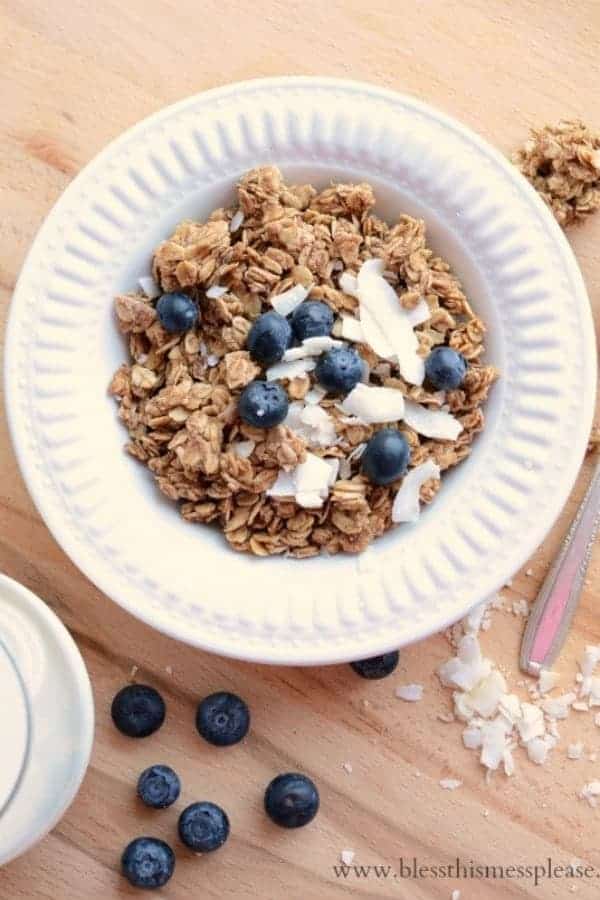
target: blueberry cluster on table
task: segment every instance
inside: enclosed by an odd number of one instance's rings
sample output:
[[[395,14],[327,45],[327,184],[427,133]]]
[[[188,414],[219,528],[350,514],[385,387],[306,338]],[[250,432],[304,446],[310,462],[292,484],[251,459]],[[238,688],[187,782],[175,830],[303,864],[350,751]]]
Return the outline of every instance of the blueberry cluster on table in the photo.
[[[289,829],[303,827],[311,822],[319,811],[320,799],[317,787],[308,776],[294,771],[275,776],[264,791],[264,807],[267,815],[278,826]],[[247,704],[238,696],[230,692],[215,692],[199,702],[196,714],[196,728],[201,737],[216,747],[231,746],[240,742],[248,733],[250,726],[250,714]],[[141,684],[130,684],[120,690],[112,700],[111,715],[116,728],[127,737],[142,738],[152,735],[163,725],[166,715],[166,705],[160,693],[153,687]],[[149,836],[140,836],[131,841],[124,850],[121,859],[121,872],[132,886],[147,889],[161,888],[173,875],[176,859],[173,849],[163,840]],[[225,844],[230,834],[230,821],[225,811],[215,803],[206,800],[189,804],[179,815],[177,827],[178,836],[183,845],[196,853],[214,852]],[[155,763],[140,774],[137,784],[137,795],[142,803],[155,810],[166,810],[179,799],[182,786],[178,775],[169,765]],[[398,665],[399,652],[393,652],[351,663],[353,670],[364,679],[379,679],[390,675]]]
[[[331,336],[334,320],[331,308],[324,302],[307,300],[298,305],[289,319],[274,311],[261,314],[251,327],[247,340],[247,348],[253,360],[260,365],[270,366],[280,361],[291,346],[310,338]],[[404,434],[396,428],[385,428],[377,432],[368,442],[361,460],[362,473],[375,485],[388,485],[405,474],[410,460],[410,447]],[[254,380],[242,391],[238,404],[239,417],[250,426],[267,429],[283,423],[288,413],[289,401],[284,387],[277,381]],[[316,380],[330,395],[339,396],[349,393],[361,380],[363,373],[363,360],[357,350],[349,345],[331,348],[320,356],[315,369]],[[425,373],[428,384],[435,390],[454,390],[462,384],[467,371],[467,362],[462,354],[448,346],[438,346],[431,350],[425,362]],[[155,309],[163,326],[169,332],[185,331],[194,326],[199,316],[194,300],[182,293],[162,294]]]

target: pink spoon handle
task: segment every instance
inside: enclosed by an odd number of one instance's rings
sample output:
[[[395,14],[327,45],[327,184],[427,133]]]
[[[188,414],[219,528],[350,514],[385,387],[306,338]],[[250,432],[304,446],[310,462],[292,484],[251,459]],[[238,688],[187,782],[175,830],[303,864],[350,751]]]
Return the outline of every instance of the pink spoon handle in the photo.
[[[550,569],[539,592],[529,618],[522,641],[520,659],[521,669],[533,675],[538,675],[542,668],[550,668],[564,642],[572,617],[577,606],[600,522],[600,461],[596,467],[590,484],[557,557]]]

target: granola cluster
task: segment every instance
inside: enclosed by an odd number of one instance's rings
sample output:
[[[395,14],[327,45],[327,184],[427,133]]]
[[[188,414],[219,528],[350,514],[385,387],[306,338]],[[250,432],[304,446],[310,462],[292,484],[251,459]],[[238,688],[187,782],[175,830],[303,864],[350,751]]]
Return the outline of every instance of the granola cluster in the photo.
[[[515,162],[549,206],[561,226],[566,227],[588,216],[600,207],[600,133],[594,133],[579,121],[562,120],[555,126],[545,126],[540,129],[532,129],[530,137],[515,155]]]
[[[416,328],[420,355],[425,357],[435,345],[445,344],[461,352],[470,364],[462,386],[445,394],[405,383],[394,364],[379,358],[367,344],[355,344],[370,369],[369,384],[394,388],[429,409],[445,408],[458,418],[463,428],[455,442],[424,438],[402,422],[395,423],[411,445],[411,467],[431,459],[444,471],[469,455],[472,442],[485,423],[481,406],[498,372],[479,361],[484,351],[485,326],[472,310],[460,284],[447,263],[427,247],[424,222],[403,214],[392,227],[373,214],[375,199],[369,184],[338,184],[319,192],[311,185],[285,185],[277,168],[269,166],[249,171],[238,184],[238,206],[214,210],[207,222],[183,221],[155,251],[152,272],[161,292],[184,291],[197,302],[201,315],[195,328],[184,334],[167,333],[156,316],[155,300],[139,292],[116,297],[117,324],[128,340],[131,361],[117,369],[109,389],[119,402],[119,415],[129,433],[128,451],[149,468],[160,490],[179,505],[182,516],[190,522],[217,523],[232,548],[262,556],[285,553],[301,558],[323,553],[358,552],[392,526],[391,509],[398,485],[374,486],[360,472],[360,452],[379,425],[364,424],[344,414],[337,399],[324,395],[319,404],[333,420],[336,438],[329,446],[309,446],[309,440],[283,424],[268,430],[250,427],[238,418],[237,401],[244,386],[263,374],[245,347],[252,321],[271,308],[271,300],[294,285],[310,286],[309,298],[327,303],[337,318],[333,334],[339,333],[340,315],[357,315],[357,299],[339,287],[341,273],[356,274],[365,260],[379,258],[403,308],[410,309],[424,297],[430,309],[430,319]],[[290,471],[305,460],[307,452],[340,461],[339,474],[322,509],[304,509],[292,499],[266,496],[281,470]],[[290,400],[301,400],[314,385],[313,372],[283,381]],[[421,487],[421,502],[430,503],[441,482],[432,478]]]

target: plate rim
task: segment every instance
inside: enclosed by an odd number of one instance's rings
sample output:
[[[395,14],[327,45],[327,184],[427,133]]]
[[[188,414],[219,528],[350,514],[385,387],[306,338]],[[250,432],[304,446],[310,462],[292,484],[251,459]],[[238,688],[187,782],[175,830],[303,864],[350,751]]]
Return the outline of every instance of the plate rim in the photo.
[[[18,393],[16,366],[18,347],[15,337],[19,307],[22,302],[22,285],[26,282],[34,261],[34,249],[42,243],[81,182],[90,177],[119,146],[126,143],[139,132],[196,104],[219,100],[233,94],[254,89],[275,89],[308,85],[316,90],[320,88],[351,90],[376,96],[426,114],[465,137],[505,172],[513,183],[526,193],[555,241],[561,244],[569,278],[578,287],[579,313],[588,325],[583,336],[585,376],[589,382],[589,391],[584,390],[582,425],[577,436],[576,447],[564,469],[559,491],[554,494],[547,517],[520,547],[520,552],[514,556],[520,567],[543,540],[557,519],[574,484],[584,455],[595,406],[596,347],[590,306],[582,275],[570,245],[555,219],[535,190],[497,149],[457,119],[410,95],[361,81],[313,76],[283,76],[245,80],[199,92],[160,109],[126,129],[89,161],[61,194],[49,212],[31,244],[17,280],[10,305],[5,342],[5,383],[7,390],[7,416],[11,438],[21,473],[35,505],[54,538],[82,572],[116,603],[141,620],[174,638],[222,655],[261,663],[312,665],[346,661],[357,654],[332,643],[329,650],[307,653],[307,644],[296,647],[288,643],[267,653],[263,641],[259,648],[215,641],[209,633],[204,640],[197,633],[185,634],[177,624],[171,627],[163,621],[158,624],[150,609],[141,609],[113,588],[111,572],[99,571],[80,558],[77,542],[72,540],[64,521],[56,520],[45,498],[45,490],[34,469],[21,434],[15,397]],[[457,618],[453,615],[438,618],[433,625],[429,619],[414,631],[410,643],[443,629]],[[365,655],[374,655],[396,647],[397,641],[379,641],[365,642]],[[503,585],[491,582],[476,603],[492,594]]]

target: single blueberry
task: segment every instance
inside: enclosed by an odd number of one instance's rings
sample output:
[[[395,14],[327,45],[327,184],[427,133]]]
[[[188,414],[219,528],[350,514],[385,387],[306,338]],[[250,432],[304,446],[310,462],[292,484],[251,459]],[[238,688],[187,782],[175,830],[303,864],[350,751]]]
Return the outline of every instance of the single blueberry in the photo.
[[[276,382],[254,381],[248,384],[241,393],[238,403],[238,411],[242,420],[252,426],[262,428],[270,428],[281,423],[287,416],[289,403],[287,395],[282,385]]]
[[[307,301],[300,304],[293,313],[291,323],[295,337],[300,341],[313,337],[330,335],[334,319],[332,310],[327,304],[319,301]]]
[[[144,804],[155,809],[163,809],[169,807],[178,799],[180,792],[180,781],[175,771],[168,766],[158,764],[145,769],[138,778],[137,789],[138,795]]]
[[[363,370],[362,358],[355,349],[345,346],[334,348],[320,356],[315,371],[316,377],[321,386],[331,393],[338,394],[350,392],[361,379]]]
[[[213,745],[220,746],[229,746],[237,743],[244,738],[248,731],[250,723],[250,714],[247,704],[235,694],[227,692],[216,692],[203,699],[198,705],[196,717],[196,726],[200,735]]]
[[[392,673],[397,667],[399,660],[399,651],[392,651],[382,655],[357,661],[351,663],[351,666],[355,672],[363,678],[372,680],[386,677]]]
[[[286,828],[296,828],[308,824],[315,816],[319,808],[319,794],[317,788],[310,778],[302,774],[296,773],[288,773],[280,775],[273,779],[266,789],[264,801],[266,812],[274,823]]]
[[[247,337],[247,347],[252,358],[260,364],[271,365],[281,359],[285,351],[289,347],[292,337],[292,329],[287,319],[274,311],[270,311],[259,316],[253,324]]]
[[[428,356],[425,363],[425,373],[428,381],[436,390],[452,390],[458,388],[463,382],[467,369],[467,363],[462,354],[447,346],[440,346],[433,349]]]
[[[122,873],[132,886],[147,889],[161,888],[171,879],[175,866],[175,856],[173,851],[167,843],[159,839],[151,837],[139,837],[129,843],[122,854],[121,863]]]
[[[150,686],[138,684],[131,684],[120,690],[113,699],[111,713],[114,724],[125,735],[138,738],[149,736],[160,728],[164,721],[166,712],[164,700],[158,692]]]
[[[380,485],[387,485],[399,478],[406,471],[410,457],[410,450],[408,442],[403,434],[396,429],[388,428],[379,431],[369,440],[361,457],[361,470],[373,484]]]
[[[192,328],[198,319],[198,310],[194,301],[187,295],[179,292],[163,294],[156,303],[156,312],[161,323],[167,331],[173,333],[186,331]]]
[[[181,813],[178,823],[179,836],[183,844],[197,852],[211,852],[222,846],[228,838],[230,827],[228,816],[218,805],[205,801],[191,804]]]

